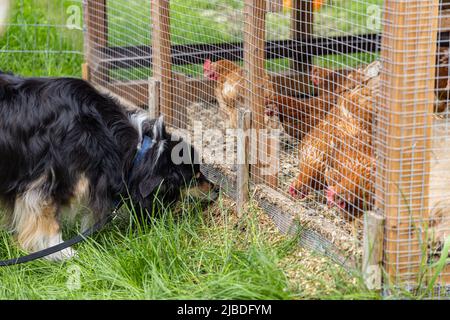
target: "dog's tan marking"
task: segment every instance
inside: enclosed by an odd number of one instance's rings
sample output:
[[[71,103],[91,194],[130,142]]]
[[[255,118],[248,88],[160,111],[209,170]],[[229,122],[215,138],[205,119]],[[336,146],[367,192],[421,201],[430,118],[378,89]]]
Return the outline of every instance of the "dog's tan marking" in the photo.
[[[18,241],[22,248],[28,251],[35,251],[44,249],[48,246],[49,238],[58,234],[59,232],[59,225],[56,219],[56,208],[50,204],[44,204],[40,212],[36,212],[32,214],[22,213],[27,216],[22,220],[24,224],[18,226]]]
[[[16,198],[14,209],[12,222],[13,230],[15,231],[19,245],[25,250],[29,252],[39,251],[57,244],[62,241],[59,223],[57,219],[57,206],[51,201],[45,197],[42,188],[46,178],[44,176],[31,184],[27,190],[20,196]],[[69,248],[48,257],[53,260],[59,260],[73,256],[74,252]]]
[[[84,211],[89,210],[87,206],[89,197],[90,189],[90,182],[83,173],[79,178],[73,190],[73,195],[71,200],[69,206],[63,209],[63,213],[66,220],[70,223],[74,223],[75,220],[79,213],[83,213],[82,221],[83,221],[82,225],[83,227],[92,225],[92,216],[91,212],[86,212]]]
[[[90,185],[89,181],[84,174],[82,175],[81,175],[78,181],[75,186],[74,190],[74,194],[75,200],[78,204],[85,202],[88,197],[89,193]]]

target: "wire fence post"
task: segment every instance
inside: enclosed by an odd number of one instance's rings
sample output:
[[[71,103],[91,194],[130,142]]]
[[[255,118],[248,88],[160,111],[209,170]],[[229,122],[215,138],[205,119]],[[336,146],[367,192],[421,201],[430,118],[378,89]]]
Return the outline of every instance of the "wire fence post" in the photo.
[[[432,119],[434,99],[435,61],[439,0],[417,0],[413,1],[393,0],[386,0],[383,21],[383,35],[381,49],[381,58],[383,65],[381,76],[381,90],[379,98],[378,141],[378,159],[377,184],[379,189],[377,193],[377,207],[386,214],[384,264],[390,285],[416,287],[421,266],[426,259],[426,243],[424,235],[429,213],[428,198]]]
[[[167,0],[152,0],[151,5],[152,36],[152,59],[153,77],[160,82],[160,98],[159,102],[160,106],[160,112],[164,117],[166,124],[171,125],[173,122],[173,92],[172,88],[173,80],[172,70],[171,51],[170,22],[170,2]]]

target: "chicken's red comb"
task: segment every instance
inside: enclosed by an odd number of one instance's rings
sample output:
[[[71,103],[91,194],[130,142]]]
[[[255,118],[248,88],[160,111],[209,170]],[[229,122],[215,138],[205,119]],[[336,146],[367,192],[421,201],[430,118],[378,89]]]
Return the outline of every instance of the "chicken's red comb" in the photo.
[[[319,84],[320,78],[319,80],[318,76],[313,76],[313,82],[315,86],[318,86]]]
[[[333,187],[328,187],[326,190],[326,197],[328,206],[331,206],[335,204],[335,198],[336,192]]]
[[[291,185],[289,189],[289,193],[292,197],[296,197],[298,194],[298,192],[295,187]]]
[[[209,69],[212,63],[213,62],[209,59],[206,59],[204,63],[204,69]]]

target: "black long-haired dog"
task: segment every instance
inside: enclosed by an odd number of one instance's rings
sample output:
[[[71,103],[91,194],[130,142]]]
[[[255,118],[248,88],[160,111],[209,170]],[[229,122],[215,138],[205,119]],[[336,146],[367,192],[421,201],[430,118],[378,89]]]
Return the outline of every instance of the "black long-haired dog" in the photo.
[[[7,222],[16,235],[19,245],[27,251],[37,251],[62,242],[60,223],[62,210],[79,201],[88,208],[93,222],[110,213],[119,197],[129,198],[138,207],[148,212],[152,210],[155,192],[165,201],[173,202],[187,186],[194,186],[206,193],[213,189],[213,185],[208,182],[200,172],[199,164],[193,161],[197,156],[193,148],[180,139],[176,139],[166,132],[162,119],[150,120],[143,111],[128,111],[114,99],[99,92],[83,80],[68,78],[22,78],[7,74],[0,74],[0,195]],[[75,253],[71,248],[49,257],[56,260],[70,257]]]

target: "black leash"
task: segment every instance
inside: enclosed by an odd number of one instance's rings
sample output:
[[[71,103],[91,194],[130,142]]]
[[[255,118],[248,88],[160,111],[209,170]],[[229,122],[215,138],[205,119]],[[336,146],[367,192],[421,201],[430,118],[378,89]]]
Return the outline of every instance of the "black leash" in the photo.
[[[112,221],[116,215],[117,211],[120,209],[122,202],[120,202],[116,207],[112,214],[104,217],[99,221],[95,225],[74,237],[57,245],[53,246],[37,252],[32,253],[28,255],[20,257],[7,260],[0,261],[0,267],[10,266],[15,265],[21,264],[33,261],[50,255],[61,251],[81,242],[85,240],[96,232],[103,228],[106,224]]]

